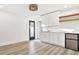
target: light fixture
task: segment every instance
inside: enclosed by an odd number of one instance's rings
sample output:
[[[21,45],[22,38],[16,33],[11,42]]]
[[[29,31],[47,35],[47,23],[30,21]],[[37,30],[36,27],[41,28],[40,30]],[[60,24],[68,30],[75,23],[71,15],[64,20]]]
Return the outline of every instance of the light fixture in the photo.
[[[38,5],[36,4],[30,4],[29,6],[29,10],[32,11],[37,11],[38,9]]]

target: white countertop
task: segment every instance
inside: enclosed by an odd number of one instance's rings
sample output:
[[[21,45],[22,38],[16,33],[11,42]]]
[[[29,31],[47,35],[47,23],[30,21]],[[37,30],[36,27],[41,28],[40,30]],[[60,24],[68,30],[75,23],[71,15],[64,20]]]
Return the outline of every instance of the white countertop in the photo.
[[[79,34],[79,30],[69,29],[57,28],[58,29],[53,29],[46,31],[41,31],[44,32],[55,32],[66,33],[75,33]]]

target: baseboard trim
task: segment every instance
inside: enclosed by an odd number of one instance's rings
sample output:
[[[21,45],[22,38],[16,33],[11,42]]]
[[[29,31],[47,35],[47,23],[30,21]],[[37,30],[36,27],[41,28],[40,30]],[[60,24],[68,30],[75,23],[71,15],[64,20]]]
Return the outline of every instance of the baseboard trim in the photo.
[[[22,40],[24,41],[19,41],[8,43],[6,43],[0,44],[0,46],[4,46],[16,44],[26,42],[30,40]]]

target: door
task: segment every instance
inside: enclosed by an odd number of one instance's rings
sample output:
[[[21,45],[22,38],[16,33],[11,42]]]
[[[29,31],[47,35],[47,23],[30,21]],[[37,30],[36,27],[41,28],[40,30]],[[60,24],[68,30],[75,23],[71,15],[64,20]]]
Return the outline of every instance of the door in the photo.
[[[31,40],[35,39],[35,21],[29,21],[29,40]]]

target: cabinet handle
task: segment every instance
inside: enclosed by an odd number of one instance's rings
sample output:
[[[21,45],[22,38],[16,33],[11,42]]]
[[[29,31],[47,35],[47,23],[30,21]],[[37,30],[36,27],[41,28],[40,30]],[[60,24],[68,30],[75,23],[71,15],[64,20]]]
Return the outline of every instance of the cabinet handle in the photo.
[[[73,40],[78,41],[78,39],[74,39],[66,38],[66,40]]]

